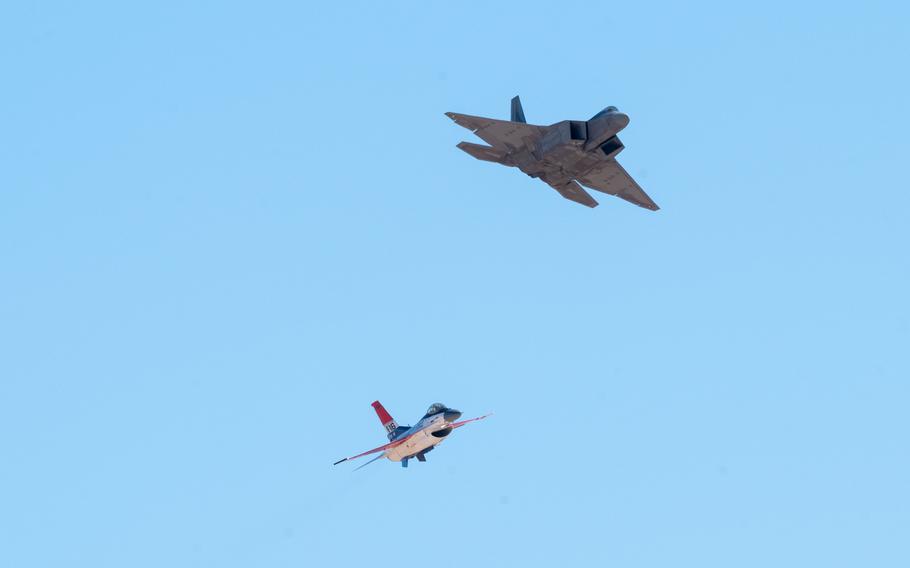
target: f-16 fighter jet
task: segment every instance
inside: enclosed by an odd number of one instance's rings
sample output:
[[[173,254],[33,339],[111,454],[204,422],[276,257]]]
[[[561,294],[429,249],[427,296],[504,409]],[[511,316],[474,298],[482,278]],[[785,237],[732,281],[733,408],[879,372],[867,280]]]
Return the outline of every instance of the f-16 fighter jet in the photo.
[[[460,125],[472,131],[490,146],[461,142],[456,146],[476,158],[518,168],[532,178],[539,178],[557,191],[565,198],[593,208],[599,204],[580,185],[616,196],[647,209],[658,210],[658,206],[631,177],[614,158],[625,147],[616,135],[629,124],[629,117],[613,106],[608,106],[587,121],[568,120],[545,126],[527,124],[519,97],[515,96],[511,102],[511,121],[507,121],[448,112],[446,115]]]
[[[444,440],[456,429],[469,423],[486,418],[490,414],[462,421],[457,421],[463,413],[438,403],[431,405],[424,416],[413,426],[399,426],[378,400],[371,403],[380,421],[387,431],[389,443],[360,454],[337,461],[334,465],[381,451],[379,455],[357,468],[359,469],[383,457],[395,462],[401,462],[402,467],[407,467],[409,459],[416,457],[419,462],[426,462],[425,455]]]

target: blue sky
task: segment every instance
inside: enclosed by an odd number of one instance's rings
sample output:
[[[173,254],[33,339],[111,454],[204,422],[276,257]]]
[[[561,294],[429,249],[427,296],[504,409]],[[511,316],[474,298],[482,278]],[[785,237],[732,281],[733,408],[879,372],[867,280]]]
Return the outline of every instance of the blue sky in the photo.
[[[581,562],[627,567],[910,566],[910,422],[910,322],[908,241],[908,9],[901,3],[617,4],[500,2],[422,3],[24,3],[0,7],[0,472],[0,566],[550,566]],[[663,209],[655,214],[604,195],[595,211],[574,204],[516,171],[473,160],[453,146],[473,136],[444,117],[445,110],[505,118],[514,94],[520,94],[531,123],[587,118],[609,104],[630,114],[621,161]],[[382,444],[384,434],[369,405],[378,398],[402,424],[416,420],[435,400],[491,419],[464,429],[408,471],[383,461],[357,472],[333,460]]]

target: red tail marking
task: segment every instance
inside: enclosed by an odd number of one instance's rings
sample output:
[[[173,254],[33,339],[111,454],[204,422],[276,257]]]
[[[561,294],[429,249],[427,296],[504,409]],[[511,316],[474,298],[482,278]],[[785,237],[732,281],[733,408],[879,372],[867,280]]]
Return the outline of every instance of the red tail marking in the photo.
[[[383,425],[387,425],[389,423],[394,421],[390,414],[386,410],[383,406],[379,401],[374,401],[372,405],[378,417]]]

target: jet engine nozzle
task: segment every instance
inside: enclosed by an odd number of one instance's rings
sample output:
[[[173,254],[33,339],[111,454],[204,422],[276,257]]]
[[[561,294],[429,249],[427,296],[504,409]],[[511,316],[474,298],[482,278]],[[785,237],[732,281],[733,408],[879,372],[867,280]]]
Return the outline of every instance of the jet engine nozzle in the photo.
[[[587,139],[583,150],[588,151],[596,148],[615,135],[628,125],[630,120],[628,115],[617,110],[606,110],[596,115],[587,122]]]

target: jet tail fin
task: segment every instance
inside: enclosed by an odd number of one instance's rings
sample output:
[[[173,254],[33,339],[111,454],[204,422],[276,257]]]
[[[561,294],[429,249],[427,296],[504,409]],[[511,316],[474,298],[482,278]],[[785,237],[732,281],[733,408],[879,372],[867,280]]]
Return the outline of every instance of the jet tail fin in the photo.
[[[511,121],[514,122],[526,123],[525,117],[519,96],[515,96],[511,101]]]
[[[380,421],[386,430],[389,438],[392,440],[393,434],[398,427],[396,422],[378,400],[371,403]]]

